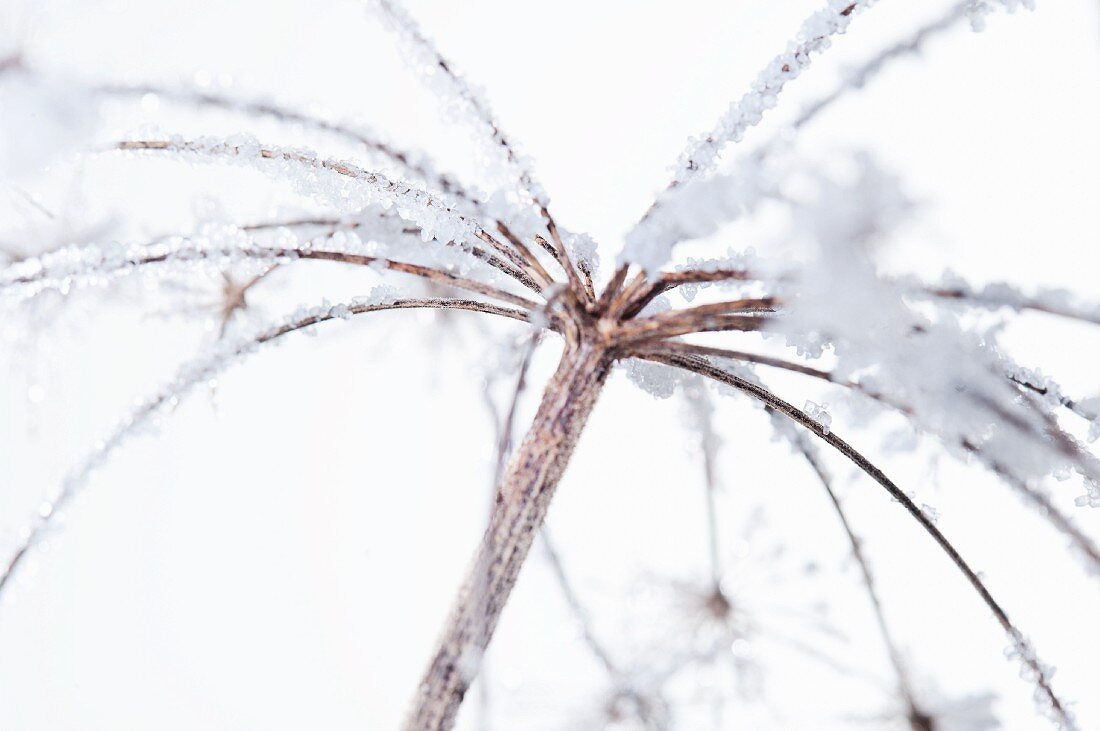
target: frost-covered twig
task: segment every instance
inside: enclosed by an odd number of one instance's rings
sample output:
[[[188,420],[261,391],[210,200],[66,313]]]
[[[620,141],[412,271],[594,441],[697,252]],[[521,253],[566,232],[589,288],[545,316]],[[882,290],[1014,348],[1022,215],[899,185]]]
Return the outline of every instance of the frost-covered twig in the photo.
[[[502,130],[495,118],[488,103],[438,50],[433,42],[426,37],[415,20],[398,3],[391,0],[363,0],[367,8],[378,14],[388,29],[395,33],[406,47],[407,62],[442,101],[450,105],[448,112],[454,112],[472,126],[482,139],[489,141],[489,152],[498,158],[522,191],[530,196],[535,206],[546,208],[546,193],[535,178],[528,161],[519,154],[512,140]]]
[[[353,216],[349,218],[321,217],[268,221],[240,226],[241,230],[248,231],[267,230],[284,228],[293,229],[299,227],[319,227],[331,229],[335,231],[345,229],[359,230],[371,218]],[[461,245],[453,241],[444,242],[445,247],[453,247],[514,279],[527,288],[540,293],[543,286],[536,282],[525,272],[519,269],[513,264],[500,258],[491,252],[474,245]],[[407,224],[399,230],[401,234],[423,240],[423,231],[413,224]],[[371,227],[367,227],[367,236],[372,237],[381,237],[388,243],[393,231],[374,232]],[[377,218],[383,221],[397,215],[384,211]]]
[[[993,310],[1005,308],[1017,311],[1029,310],[1093,324],[1100,324],[1100,305],[1089,305],[1076,303],[1067,291],[1055,290],[1029,295],[1019,288],[1004,282],[992,283],[980,288],[973,287],[959,277],[952,275],[945,278],[941,284],[910,288],[908,292],[911,296],[956,302],[968,306]]]
[[[556,224],[549,211],[549,202],[545,191],[535,177],[529,161],[519,153],[513,140],[503,132],[488,103],[438,50],[432,41],[426,37],[414,19],[394,0],[363,0],[367,7],[375,11],[407,47],[408,61],[430,88],[476,131],[479,138],[489,141],[489,151],[516,182],[521,193],[528,196],[543,218],[549,231],[554,248],[554,257],[562,267],[578,296],[583,296],[585,291],[571,258],[558,232]],[[537,268],[537,261],[524,244],[516,237],[517,248]]]
[[[27,531],[0,576],[0,593],[30,549],[41,539],[58,515],[83,488],[92,472],[109,458],[111,454],[138,432],[164,407],[174,405],[195,386],[207,382],[243,357],[288,334],[300,331],[328,321],[374,312],[403,309],[451,309],[493,314],[528,323],[528,316],[525,312],[473,300],[393,298],[384,289],[381,293],[347,303],[333,304],[326,303],[312,308],[302,308],[283,321],[250,335],[220,340],[210,353],[183,366],[172,381],[156,393],[140,402],[107,437],[98,443],[89,455],[67,476],[58,492],[41,503],[37,520]]]
[[[702,375],[741,391],[805,428],[839,452],[886,490],[936,542],[971,585],[1008,635],[1015,653],[1023,665],[1028,678],[1037,685],[1037,697],[1046,713],[1064,729],[1077,729],[1071,713],[1054,691],[1050,683],[1051,669],[1041,663],[1030,643],[1009,618],[1006,612],[992,596],[982,580],[923,511],[891,480],[876,466],[832,431],[822,426],[803,411],[763,388],[723,369],[715,367],[703,358],[673,354],[643,353],[639,357]]]
[[[20,300],[48,289],[68,291],[71,287],[123,277],[139,271],[154,271],[159,268],[169,275],[192,272],[202,266],[220,269],[242,261],[254,261],[266,266],[285,264],[298,260],[319,260],[371,267],[378,271],[389,270],[424,278],[444,285],[478,293],[529,309],[536,307],[538,303],[494,286],[433,267],[348,251],[320,248],[312,244],[300,246],[283,245],[267,247],[244,241],[237,245],[208,245],[191,237],[170,237],[147,244],[131,245],[116,243],[70,247],[19,262],[0,271],[0,293]]]
[[[805,107],[799,115],[790,125],[790,129],[797,130],[807,125],[833,104],[851,91],[864,88],[868,81],[879,74],[891,62],[905,56],[919,54],[927,40],[950,29],[967,16],[969,0],[965,0],[951,8],[944,14],[926,23],[905,39],[885,49],[861,64],[847,71],[843,83],[831,92]]]
[[[975,441],[961,437],[956,445],[962,453],[972,454],[984,466],[1000,478],[1013,489],[1028,503],[1037,509],[1058,530],[1069,537],[1087,563],[1090,571],[1100,577],[1100,546],[1055,505],[1048,496],[1014,471],[1004,462],[997,459]],[[828,371],[785,359],[754,353],[692,344],[675,341],[667,341],[660,344],[649,344],[643,348],[691,357],[715,357],[739,362],[757,364],[789,371],[818,379],[855,391],[872,400],[909,418],[915,413],[911,405],[852,379],[844,378]]]
[[[298,125],[345,139],[363,147],[370,153],[385,159],[394,165],[403,177],[424,182],[428,189],[453,197],[477,210],[482,204],[475,194],[469,190],[453,175],[437,171],[432,160],[423,152],[403,149],[383,140],[372,131],[358,125],[335,122],[268,101],[239,99],[202,90],[165,87],[143,84],[134,85],[106,84],[94,88],[99,92],[111,96],[141,97],[152,94],[178,104],[219,109],[247,116],[267,117],[283,123]]]
[[[832,38],[846,30],[853,14],[874,4],[875,0],[828,0],[825,8],[817,11],[804,21],[798,35],[785,52],[777,56],[759,73],[750,90],[731,104],[709,132],[690,139],[687,147],[681,154],[663,197],[671,190],[689,183],[714,168],[721,153],[727,144],[739,142],[747,130],[761,121],[765,112],[776,105],[778,95],[788,82],[798,77],[810,64],[814,55],[828,48]],[[620,256],[620,262],[635,263],[651,273],[663,266],[677,240],[663,232],[666,226],[658,226],[656,232],[645,233],[646,220],[656,215],[663,202],[659,199],[652,204],[626,240],[627,244]]]
[[[680,185],[713,168],[723,148],[728,144],[738,142],[749,128],[759,123],[765,111],[775,106],[777,96],[789,82],[798,77],[810,64],[814,55],[828,48],[833,37],[846,31],[852,15],[873,5],[876,0],[828,0],[825,8],[817,11],[804,21],[798,35],[785,52],[775,57],[758,75],[751,90],[735,101],[709,132],[691,140],[681,155],[673,176],[672,186]]]
[[[918,53],[929,38],[951,28],[967,15],[967,1],[953,7],[945,14],[921,27],[906,39],[887,48],[845,74],[844,82],[830,93],[807,106],[785,130],[739,161],[736,170],[727,174],[715,174],[708,177],[694,176],[683,184],[672,185],[664,191],[643,218],[626,235],[627,250],[633,254],[631,260],[650,270],[663,265],[673,247],[680,242],[712,235],[721,226],[754,211],[764,199],[775,196],[779,181],[767,173],[764,162],[789,134],[804,127],[850,91],[860,89],[892,61],[906,55]]]
[[[116,149],[134,151],[165,151],[196,160],[213,159],[236,161],[253,166],[297,185],[302,192],[340,206],[353,206],[358,209],[370,204],[392,206],[401,217],[417,224],[424,239],[468,245],[476,239],[489,244],[519,269],[531,276],[529,264],[512,249],[497,240],[478,223],[460,214],[445,202],[423,190],[404,182],[390,180],[381,174],[366,170],[350,162],[320,158],[313,151],[262,145],[246,134],[230,139],[202,138],[194,140],[130,140],[117,143]],[[326,172],[358,184],[350,187],[333,181],[328,184],[318,173]]]

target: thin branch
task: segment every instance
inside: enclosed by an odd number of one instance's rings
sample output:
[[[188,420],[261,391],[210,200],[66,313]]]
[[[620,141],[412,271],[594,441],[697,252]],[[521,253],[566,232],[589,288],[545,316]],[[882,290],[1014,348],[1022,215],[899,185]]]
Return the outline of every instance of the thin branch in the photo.
[[[887,48],[861,64],[847,72],[845,81],[830,93],[805,107],[795,121],[790,124],[790,129],[797,130],[807,125],[849,91],[862,89],[870,79],[879,74],[890,62],[905,56],[918,54],[928,39],[950,29],[967,16],[967,1],[955,5],[946,13],[922,26],[906,39]]]
[[[24,289],[34,292],[63,283],[69,284],[83,276],[108,276],[128,273],[134,269],[164,264],[206,261],[231,263],[234,259],[252,259],[279,262],[298,260],[321,260],[390,270],[423,278],[444,285],[485,295],[528,309],[537,307],[538,303],[490,285],[427,266],[373,256],[305,247],[233,247],[226,249],[212,249],[188,245],[167,248],[154,245],[127,247],[105,253],[101,247],[93,245],[55,252],[0,270],[0,291]],[[87,254],[87,261],[78,266],[73,260],[79,261],[82,252]]]
[[[542,204],[540,210],[546,224],[555,248],[558,253],[557,259],[566,273],[570,286],[579,300],[584,301],[589,295],[590,287],[586,288],[581,280],[561,237],[556,224],[549,212],[545,204]]]
[[[693,269],[687,269],[682,271],[668,272],[661,272],[652,279],[645,288],[636,293],[631,304],[624,309],[624,318],[629,318],[638,314],[654,299],[660,295],[676,287],[687,284],[698,284],[725,281],[744,281],[758,278],[745,269],[717,269],[713,270]]]
[[[629,271],[628,265],[620,265],[615,271],[610,280],[601,293],[597,302],[597,309],[601,312],[609,312],[620,292],[623,286]]]
[[[927,719],[927,715],[919,708],[905,661],[889,628],[870,565],[863,551],[862,543],[855,533],[832,485],[832,480],[813,447],[799,435],[797,439],[790,440],[796,449],[802,454],[818,478],[826,492],[849,541],[852,554],[860,570],[863,583],[874,611],[876,622],[896,675],[899,692],[907,708],[907,714],[910,720]]]
[[[460,250],[514,279],[530,290],[540,293],[543,285],[536,282],[524,271],[519,269],[509,261],[502,260],[494,254],[468,242],[460,244],[454,241],[447,241],[442,245],[456,247]],[[245,231],[267,230],[281,228],[292,228],[306,226],[313,226],[356,229],[363,224],[355,219],[345,220],[339,218],[323,217],[280,221],[269,221],[240,226]],[[402,234],[424,238],[421,228],[410,223],[401,230]],[[380,218],[396,217],[396,214],[385,211],[379,214]]]
[[[537,257],[509,227],[503,222],[497,221],[497,229],[515,248],[524,259],[537,276],[542,280],[545,286],[552,284],[555,280],[543,266]]]
[[[378,12],[388,27],[406,41],[422,63],[438,73],[432,74],[434,91],[465,110],[470,121],[483,128],[495,151],[502,153],[508,166],[515,175],[521,189],[531,197],[536,206],[546,209],[545,195],[526,162],[517,152],[513,141],[504,133],[487,103],[455,69],[454,65],[441,55],[433,42],[426,37],[414,19],[397,3],[387,0],[368,0],[367,4]],[[442,88],[433,81],[441,75],[447,82]],[[429,75],[421,74],[426,81]]]
[[[928,285],[921,289],[913,290],[912,294],[943,300],[957,301],[975,307],[990,309],[996,309],[1004,307],[1019,311],[1029,310],[1090,324],[1100,324],[1100,308],[1087,308],[1077,307],[1047,299],[1026,296],[1011,286],[1004,284],[995,284],[980,290],[957,286],[947,287]]]
[[[828,48],[832,37],[845,31],[854,12],[871,5],[875,0],[855,0],[842,6],[834,1],[805,20],[797,37],[759,73],[751,89],[729,106],[710,131],[692,137],[677,162],[673,177],[661,195],[653,202],[627,237],[630,242],[669,195],[678,195],[688,182],[701,176],[715,167],[719,156],[728,144],[740,141],[746,131],[760,122],[768,109],[774,106],[778,95],[810,65],[814,56]],[[625,261],[636,261],[640,252],[627,245],[620,258]],[[660,266],[661,262],[647,261],[645,267]]]
[[[41,503],[36,521],[27,531],[0,576],[0,594],[29,551],[45,534],[61,511],[83,487],[92,471],[108,459],[112,453],[132,436],[165,406],[172,404],[196,386],[207,382],[242,357],[286,335],[332,320],[381,311],[405,309],[436,309],[461,310],[496,315],[529,323],[528,313],[473,300],[426,298],[422,299],[399,299],[387,302],[371,302],[330,305],[314,308],[246,338],[221,340],[208,356],[195,360],[181,368],[175,380],[139,404],[80,464],[66,479],[57,494]]]
[[[143,84],[133,85],[107,84],[94,88],[101,94],[126,97],[152,94],[180,104],[218,109],[248,116],[267,117],[286,124],[294,124],[340,137],[362,146],[367,150],[390,161],[401,171],[403,176],[419,180],[442,193],[468,203],[477,210],[483,204],[454,176],[436,171],[430,160],[423,152],[403,150],[376,137],[368,130],[319,118],[293,109],[265,101],[244,100],[215,94],[206,91],[179,89]]]
[[[553,284],[553,280],[537,260],[530,256],[530,251],[525,248],[519,251],[506,245],[497,239],[491,233],[479,227],[474,236],[486,243],[503,256],[513,267],[522,272],[530,279],[537,282],[536,291],[541,293],[543,289]],[[526,256],[523,251],[527,252]]]
[[[419,225],[424,234],[445,243],[453,239],[473,236],[487,243],[507,258],[516,268],[530,277],[534,274],[521,256],[497,240],[478,223],[453,209],[445,202],[405,182],[390,180],[379,173],[366,170],[350,162],[320,158],[310,151],[266,146],[249,141],[199,139],[183,141],[167,140],[129,140],[116,143],[116,149],[127,151],[165,151],[213,158],[238,159],[256,164],[263,170],[265,161],[287,164],[307,170],[330,172],[361,184],[369,202],[383,201],[394,205],[402,217]],[[534,285],[535,291],[541,292],[542,286]],[[286,170],[275,171],[285,176]]]
[[[675,341],[667,341],[661,344],[644,346],[645,350],[664,351],[691,357],[715,357],[762,365],[789,371],[821,380],[858,392],[880,404],[907,416],[912,416],[914,410],[907,405],[869,388],[858,382],[836,377],[833,373],[795,362],[754,353],[697,345]],[[1100,572],[1100,547],[1067,516],[1054,505],[1050,498],[1015,474],[1003,463],[987,454],[979,445],[964,438],[959,441],[959,447],[972,454],[986,467],[1017,492],[1023,499],[1039,509],[1057,530],[1067,535],[1094,571]]]
[[[934,540],[963,575],[1003,628],[1057,721],[1069,730],[1076,728],[1070,713],[1051,687],[1047,671],[1022,633],[1011,621],[1005,611],[993,597],[983,582],[943,534],[908,496],[876,466],[845,441],[801,410],[760,386],[714,366],[703,358],[667,353],[641,353],[639,357],[699,374],[733,387],[745,393],[805,428],[839,452],[887,491]]]
[[[662,341],[667,338],[694,333],[721,331],[737,331],[748,332],[761,330],[768,319],[762,316],[727,314],[711,314],[705,310],[698,312],[689,309],[661,313],[645,318],[625,321],[621,327],[621,342],[625,344],[637,344],[644,341],[649,342]],[[771,313],[771,309],[763,306],[758,309],[747,309],[746,312]]]
[[[631,305],[639,292],[646,286],[647,276],[644,271],[639,271],[629,282],[624,285],[615,293],[607,310],[607,316],[612,319],[622,318],[626,309]]]

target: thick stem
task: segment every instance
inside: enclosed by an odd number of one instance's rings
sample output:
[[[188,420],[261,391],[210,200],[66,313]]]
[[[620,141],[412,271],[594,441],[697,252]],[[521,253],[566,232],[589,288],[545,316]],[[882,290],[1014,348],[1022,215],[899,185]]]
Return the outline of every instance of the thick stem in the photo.
[[[452,728],[463,697],[476,676],[480,662],[535,537],[545,517],[551,498],[610,370],[612,358],[604,346],[583,338],[568,338],[559,367],[545,389],[541,403],[525,438],[513,455],[500,482],[490,522],[475,557],[472,568],[455,601],[430,664],[418,688],[405,727],[406,731],[444,731]]]

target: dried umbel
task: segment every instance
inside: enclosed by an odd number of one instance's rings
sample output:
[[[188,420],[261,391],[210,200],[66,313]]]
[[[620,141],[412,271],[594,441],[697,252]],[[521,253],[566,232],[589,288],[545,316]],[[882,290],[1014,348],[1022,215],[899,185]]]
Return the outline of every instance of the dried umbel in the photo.
[[[400,308],[467,312],[515,320],[530,332],[515,394],[502,418],[490,522],[411,704],[406,729],[450,729],[545,518],[560,479],[612,369],[621,363],[635,383],[663,398],[683,390],[700,434],[708,497],[714,494],[716,437],[711,425],[710,386],[747,397],[768,412],[776,434],[817,474],[850,543],[894,670],[901,717],[915,730],[940,728],[959,703],[923,698],[880,602],[873,572],[820,455],[822,448],[837,452],[889,494],[942,550],[1005,632],[1044,711],[1062,728],[1074,728],[1072,715],[1023,631],[936,524],[934,511],[915,504],[907,492],[841,435],[845,425],[814,401],[800,408],[767,387],[758,374],[775,368],[831,384],[882,410],[897,412],[950,451],[979,461],[1067,536],[1092,571],[1100,572],[1099,547],[1035,485],[1051,475],[1076,474],[1081,478],[1080,504],[1100,505],[1100,461],[1059,422],[1063,411],[1100,431],[1099,404],[1071,397],[1052,379],[1007,357],[993,334],[968,327],[952,315],[958,308],[1037,312],[1096,324],[1100,309],[1062,293],[1026,294],[1009,284],[977,287],[949,274],[941,283],[882,274],[873,253],[879,241],[912,210],[895,180],[867,156],[851,156],[839,170],[799,157],[775,139],[716,174],[720,156],[779,103],[781,92],[873,3],[830,0],[804,23],[798,34],[708,132],[692,140],[675,166],[671,183],[628,234],[613,271],[601,281],[595,243],[560,226],[530,166],[483,99],[392,0],[366,2],[392,30],[449,112],[468,123],[509,186],[491,197],[467,187],[419,154],[400,149],[363,130],[264,102],[195,91],[109,84],[80,88],[87,97],[133,98],[155,93],[176,103],[311,128],[340,137],[404,177],[389,177],[358,162],[325,158],[311,151],[264,144],[249,136],[191,139],[173,136],[119,140],[111,152],[192,163],[245,165],[284,181],[333,211],[327,216],[222,225],[150,242],[79,242],[31,257],[21,255],[0,272],[0,298],[14,309],[48,291],[114,283],[130,277],[206,276],[221,284],[219,342],[123,419],[42,505],[38,518],[0,572],[0,592],[97,466],[155,414],[260,347],[327,323]],[[307,306],[251,331],[230,325],[274,269],[291,270],[302,260],[369,268],[393,283],[350,301]],[[585,620],[585,610],[548,539],[546,548],[587,643],[613,681],[605,712],[613,721],[635,716],[648,728],[665,728],[673,711],[660,694],[661,673],[641,679],[614,659]],[[802,259],[770,259],[737,248],[720,257],[674,262],[677,245],[713,234],[766,204],[784,207],[791,237],[808,252]],[[865,63],[839,89],[810,106],[794,124],[796,131],[898,56],[917,51],[926,38],[1013,3],[966,2]],[[524,436],[513,445],[516,407],[534,348],[552,336],[562,341],[562,356]],[[696,611],[717,631],[719,653],[745,631],[738,602],[722,585],[719,551],[712,548],[711,582],[697,595]],[[750,349],[701,345],[691,336],[711,332],[760,335],[791,348],[789,358]],[[56,84],[14,56],[0,67],[27,95],[55,93]],[[810,362],[828,352],[831,366]],[[972,727],[987,728],[983,710]]]

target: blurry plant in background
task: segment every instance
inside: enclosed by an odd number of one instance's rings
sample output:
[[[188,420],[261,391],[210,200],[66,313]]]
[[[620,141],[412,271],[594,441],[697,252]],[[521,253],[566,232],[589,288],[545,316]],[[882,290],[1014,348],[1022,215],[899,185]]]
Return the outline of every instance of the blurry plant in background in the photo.
[[[765,673],[766,647],[796,653],[836,673],[858,676],[825,612],[789,606],[769,585],[829,601],[818,565],[787,558],[783,538],[760,539],[755,516],[733,538],[717,504],[722,482],[714,399],[727,396],[764,410],[774,437],[815,474],[851,556],[892,673],[881,709],[851,723],[935,731],[998,728],[992,693],[954,693],[930,681],[937,669],[916,666],[899,640],[875,575],[891,569],[869,556],[826,460],[839,455],[891,498],[940,550],[1005,634],[1040,713],[1060,728],[1075,728],[1073,700],[1062,696],[1028,635],[938,524],[937,511],[910,495],[908,474],[885,474],[871,444],[858,450],[845,436],[852,422],[811,399],[802,407],[767,384],[776,371],[827,384],[857,420],[894,413],[949,454],[983,467],[1066,538],[1083,584],[1100,577],[1100,546],[1052,496],[1047,482],[1058,477],[1081,510],[1100,506],[1100,463],[1088,443],[1100,433],[1100,400],[1069,393],[1035,363],[1018,363],[998,341],[1002,318],[1024,312],[1100,325],[1100,306],[1060,291],[1031,291],[1005,282],[977,286],[950,272],[935,281],[885,271],[878,253],[920,213],[898,177],[870,154],[800,149],[799,132],[899,59],[919,53],[928,40],[971,24],[975,30],[1029,2],[965,0],[870,57],[773,135],[738,144],[779,103],[785,89],[872,9],[873,0],[827,0],[710,129],[689,139],[666,188],[624,237],[621,249],[560,224],[535,173],[484,99],[395,1],[369,0],[365,4],[401,42],[403,55],[437,97],[448,119],[465,123],[490,169],[486,190],[468,185],[418,151],[396,146],[367,129],[271,102],[203,88],[79,81],[52,74],[15,48],[0,62],[0,163],[24,225],[4,232],[0,291],[8,321],[26,323],[8,345],[33,350],[37,330],[66,315],[66,296],[88,288],[138,299],[175,292],[170,314],[213,321],[213,341],[170,382],[142,400],[42,502],[36,518],[4,558],[0,592],[4,592],[102,463],[192,391],[202,390],[251,353],[295,334],[335,328],[327,323],[413,308],[447,315],[418,326],[450,332],[484,316],[518,322],[502,336],[488,328],[479,332],[501,356],[484,359],[485,394],[496,429],[488,526],[411,702],[406,729],[450,729],[480,674],[483,705],[495,694],[485,654],[532,546],[538,541],[587,648],[605,672],[607,687],[574,719],[578,728],[733,728],[740,708],[767,703],[768,687],[785,682]],[[656,398],[682,398],[698,462],[708,548],[706,579],[668,578],[647,582],[658,637],[603,624],[570,577],[570,556],[586,549],[561,543],[542,528],[555,490],[610,374],[617,368]],[[264,220],[235,220],[216,210],[192,231],[128,241],[124,219],[84,220],[77,190],[65,210],[53,210],[19,185],[20,176],[47,163],[63,164],[78,153],[166,159],[185,165],[242,165],[295,187],[299,206]],[[346,160],[262,141],[246,133],[223,137],[141,134],[102,146],[94,111],[102,103],[167,105],[230,114],[246,131],[252,125],[284,125],[337,139],[357,152]],[[358,297],[308,304],[274,317],[250,306],[254,293],[292,278],[306,261],[368,271],[385,282]],[[546,383],[534,382],[530,367],[537,350],[561,348],[557,369]],[[733,539],[767,546],[749,567],[729,549]],[[881,451],[917,449],[918,441],[887,436]],[[539,404],[528,424],[518,416],[525,397]],[[540,727],[534,719],[505,719],[499,728]],[[759,237],[749,242],[738,227],[760,222]],[[763,589],[744,579],[745,570],[767,576]],[[606,520],[630,520],[628,508]]]

